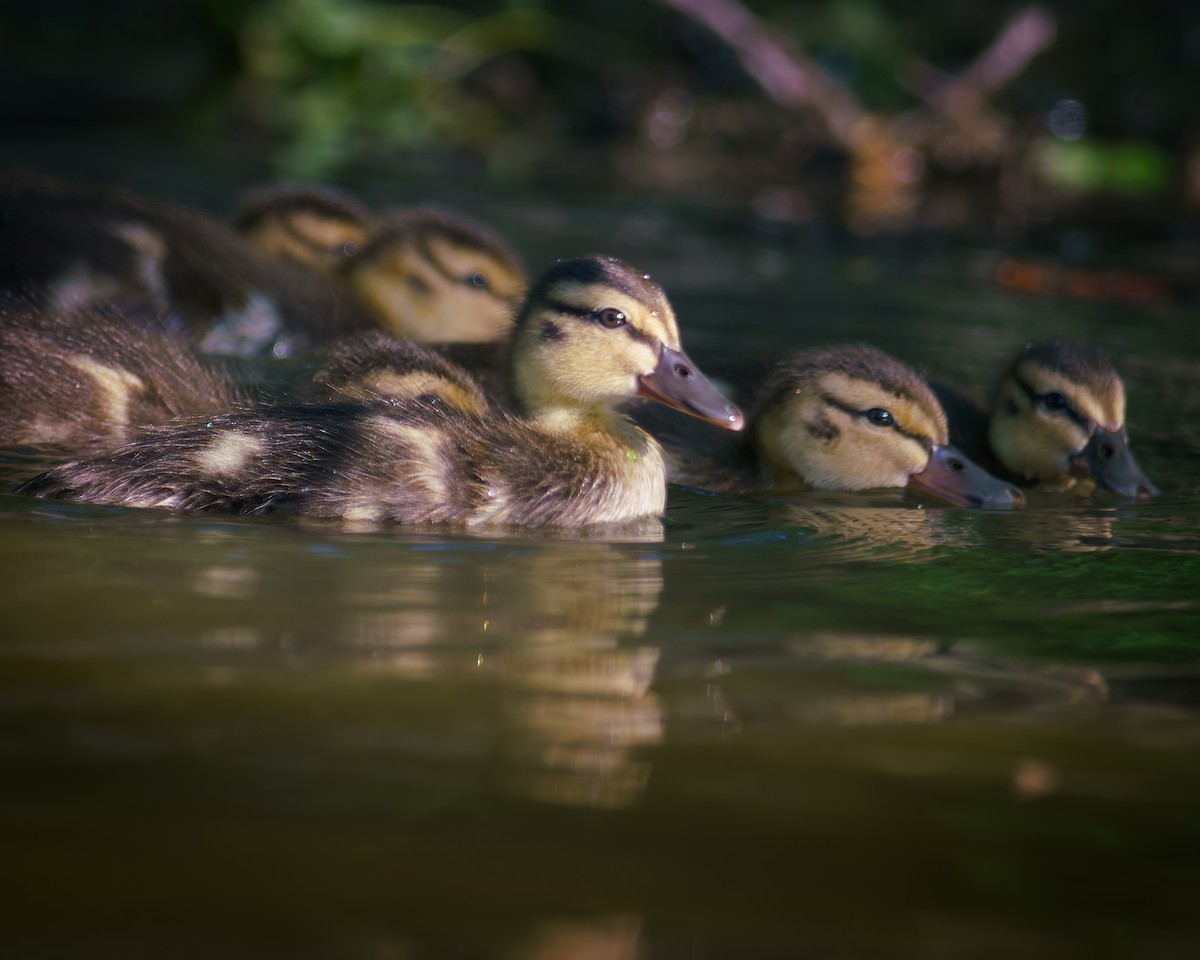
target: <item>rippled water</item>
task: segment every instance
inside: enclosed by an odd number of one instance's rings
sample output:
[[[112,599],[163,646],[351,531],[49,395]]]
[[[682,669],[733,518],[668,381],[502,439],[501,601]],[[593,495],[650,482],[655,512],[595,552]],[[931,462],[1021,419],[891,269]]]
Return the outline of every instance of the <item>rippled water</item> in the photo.
[[[1164,497],[1151,503],[1034,494],[1025,510],[972,512],[921,506],[898,492],[759,502],[674,489],[665,522],[630,536],[532,534],[482,536],[94,508],[1,495],[0,801],[7,872],[0,943],[8,957],[253,956],[591,958],[1194,956],[1200,937],[1197,891],[1200,718],[1200,356],[1193,305],[1129,305],[1020,297],[992,287],[984,258],[958,252],[879,250],[849,254],[662,212],[600,210],[563,220],[521,207],[492,217],[527,247],[530,264],[594,249],[617,251],[652,270],[671,292],[695,360],[860,338],[969,384],[988,381],[1027,337],[1082,336],[1104,343],[1127,376],[1133,448]],[[35,465],[8,460],[5,490]]]

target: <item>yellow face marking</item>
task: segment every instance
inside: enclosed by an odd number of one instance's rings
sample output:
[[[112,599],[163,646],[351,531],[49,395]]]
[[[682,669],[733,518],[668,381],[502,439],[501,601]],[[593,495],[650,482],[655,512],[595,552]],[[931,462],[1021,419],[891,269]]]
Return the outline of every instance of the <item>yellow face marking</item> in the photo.
[[[77,354],[67,359],[70,365],[90,377],[100,416],[111,424],[123,426],[129,423],[131,405],[136,396],[141,394],[146,388],[142,380],[124,368],[108,366],[87,355]]]
[[[1125,419],[1125,396],[1123,384],[1119,378],[1095,384],[1085,384],[1070,379],[1033,361],[1025,361],[1017,366],[1017,375],[1039,395],[1055,392],[1062,394],[1079,414],[1090,421],[1115,431],[1123,426]]]
[[[207,446],[195,454],[194,461],[200,470],[211,476],[235,477],[242,472],[248,462],[261,454],[263,447],[262,441],[254,436],[240,433],[234,430],[226,430],[217,434]]]
[[[947,426],[942,408],[914,397],[894,394],[877,384],[836,371],[821,375],[809,386],[798,386],[757,417],[755,437],[771,480],[778,486],[841,490],[853,490],[905,486],[912,475],[924,470],[929,461],[929,446],[946,442]],[[890,412],[896,426],[880,426],[860,414],[875,407]]]
[[[334,387],[335,392],[350,399],[370,401],[415,399],[424,396],[436,397],[451,408],[478,415],[485,413],[488,407],[487,400],[481,392],[473,390],[446,377],[426,371],[417,371],[402,373],[390,370],[380,370],[368,374],[359,379]]]
[[[409,244],[390,252],[374,256],[356,266],[350,275],[350,282],[389,332],[424,342],[483,342],[498,339],[507,333],[512,321],[512,304],[489,291],[445,275]]]

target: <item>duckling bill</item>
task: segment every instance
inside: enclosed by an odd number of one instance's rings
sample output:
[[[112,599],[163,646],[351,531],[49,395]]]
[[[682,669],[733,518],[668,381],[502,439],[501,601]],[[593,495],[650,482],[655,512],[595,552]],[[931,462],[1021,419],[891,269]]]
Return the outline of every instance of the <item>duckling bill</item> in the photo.
[[[617,260],[593,257],[556,264],[533,286],[517,319],[513,342],[513,383],[524,416],[489,410],[482,415],[408,396],[385,403],[345,403],[265,407],[147,430],[109,456],[67,462],[25,485],[25,493],[87,502],[252,514],[283,512],[377,522],[548,525],[619,524],[661,515],[666,502],[666,465],[659,445],[618,411],[619,404],[641,395],[732,430],[742,428],[743,415],[723,398],[683,353],[674,313],[663,291],[645,275]]]

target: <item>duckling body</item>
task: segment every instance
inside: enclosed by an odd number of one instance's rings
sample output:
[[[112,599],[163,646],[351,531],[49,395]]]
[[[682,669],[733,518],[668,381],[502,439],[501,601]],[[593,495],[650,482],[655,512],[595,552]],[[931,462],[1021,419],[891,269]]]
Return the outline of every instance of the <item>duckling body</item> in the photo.
[[[230,409],[242,401],[243,392],[227,371],[199,358],[189,344],[153,326],[154,309],[145,304],[110,305],[107,309],[82,308],[78,315],[52,314],[27,304],[0,309],[0,447],[10,449],[32,447],[77,457],[114,449],[141,425],[161,423],[175,417]]]
[[[989,409],[947,386],[937,388],[951,410],[951,439],[1003,476],[1021,484],[1050,490],[1087,489],[1096,485],[1125,496],[1147,499],[1159,493],[1142,471],[1130,451],[1125,423],[1126,396],[1123,382],[1105,352],[1090,344],[1057,341],[1028,344],[1007,368],[998,385]]]
[[[673,427],[659,434],[669,453],[672,481],[703,489],[744,494],[907,487],[962,505],[1010,505],[1021,501],[1020,493],[993,478],[949,447],[946,417],[933,392],[916,370],[866,344],[808,349],[779,361],[752,389],[754,409],[745,438],[711,437],[707,443],[698,443],[692,430],[681,440]]]
[[[256,514],[282,510],[309,515],[381,522],[552,525],[616,524],[660,515],[666,503],[666,467],[658,444],[615,409],[634,395],[654,399],[735,430],[742,419],[680,352],[675,316],[660,288],[630,266],[611,259],[588,258],[556,264],[530,292],[515,327],[513,378],[526,416],[489,411],[485,417],[405,397],[389,402],[266,408],[147,431],[111,456],[63,464],[26,485],[25,492],[91,502]]]

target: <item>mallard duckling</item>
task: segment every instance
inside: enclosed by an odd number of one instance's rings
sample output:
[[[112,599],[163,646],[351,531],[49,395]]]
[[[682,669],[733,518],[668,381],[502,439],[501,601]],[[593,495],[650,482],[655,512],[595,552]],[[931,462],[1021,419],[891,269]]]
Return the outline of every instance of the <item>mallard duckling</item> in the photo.
[[[326,187],[276,188],[250,196],[234,225],[262,253],[301,262],[330,273],[354,291],[385,330],[395,336],[440,343],[487,342],[507,335],[525,283],[525,271],[519,256],[499,235],[480,223],[453,214],[432,210],[406,210],[376,218],[352,197]]]
[[[249,194],[243,199],[240,211],[233,221],[234,229],[259,251],[269,257],[290,260],[329,272],[336,270],[363,248],[376,226],[376,217],[355,198],[334,188],[323,186],[285,186],[268,188]]]
[[[347,334],[379,328],[429,341],[493,340],[507,330],[525,277],[518,258],[497,235],[468,220],[429,212],[398,215],[371,224],[372,238],[360,246],[345,240],[340,261],[319,269],[289,256],[269,256],[221,220],[174,205],[155,203],[125,194],[87,192],[28,177],[0,176],[0,285],[37,298],[50,309],[62,312],[85,303],[128,297],[144,298],[158,306],[162,325],[184,329],[205,352],[240,356],[289,355]],[[313,196],[277,199],[258,220],[250,217],[244,228],[268,247],[282,236],[282,223],[318,244],[323,231],[330,237],[343,235],[352,216],[350,207],[318,203]]]
[[[478,416],[484,416],[492,406],[490,400],[474,377],[433,349],[410,340],[398,340],[376,331],[340,340],[325,352],[320,367],[313,377],[312,393],[326,401],[354,401],[368,403],[397,403],[413,399]]]
[[[525,271],[518,255],[496,234],[477,222],[432,211],[409,211],[392,214],[380,225],[367,244],[337,272],[377,317],[382,327],[391,335],[438,343],[494,341],[508,335],[525,285]]]
[[[1125,424],[1126,397],[1123,381],[1104,352],[1094,345],[1061,341],[1028,344],[1002,375],[989,412],[944,385],[937,388],[951,415],[951,439],[999,474],[1022,484],[1060,490],[1094,484],[1124,496],[1147,500],[1160,493],[1141,470],[1130,449]]]
[[[308,267],[263,256],[221,220],[175,205],[153,202],[119,192],[86,191],[27,176],[8,174],[0,177],[0,284],[40,301],[50,312],[65,313],[88,303],[127,298],[146,300],[155,305],[161,326],[182,329],[207,352],[248,356],[266,353],[280,355],[341,335],[378,326],[369,312],[343,285]]]
[[[903,486],[963,506],[1021,504],[1022,494],[1009,485],[996,480],[948,445],[948,426],[942,407],[924,379],[911,367],[868,345],[811,348],[790,356],[771,369],[756,390],[755,408],[745,437],[719,446],[713,442],[697,443],[693,436],[681,444],[678,425],[667,425],[658,435],[669,451],[672,481],[697,488],[740,493],[788,493],[817,489],[850,491]]]
[[[558,263],[532,288],[517,318],[513,342],[513,380],[525,417],[494,412],[483,418],[411,400],[388,404],[347,404],[265,408],[147,431],[108,457],[64,463],[26,485],[25,492],[89,502],[258,514],[279,511],[373,522],[551,525],[619,524],[659,516],[666,505],[666,466],[658,444],[619,412],[617,406],[635,396],[645,397],[733,430],[742,428],[742,414],[718,393],[681,351],[675,315],[663,291],[645,275],[618,260],[595,257]]]
[[[48,313],[27,304],[0,309],[0,447],[11,449],[33,447],[71,456],[93,455],[117,447],[140,425],[162,423],[174,417],[229,409],[243,400],[243,392],[230,375],[197,357],[189,344],[153,326],[153,309],[144,304],[85,309],[77,316]]]

